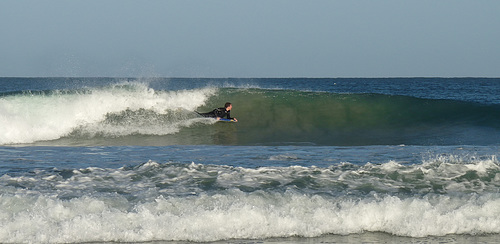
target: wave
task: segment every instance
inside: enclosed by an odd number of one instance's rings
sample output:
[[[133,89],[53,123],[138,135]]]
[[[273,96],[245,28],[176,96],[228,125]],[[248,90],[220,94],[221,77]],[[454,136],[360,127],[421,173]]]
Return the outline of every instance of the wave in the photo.
[[[153,90],[143,83],[125,82],[106,87],[83,90],[24,92],[0,96],[0,121],[4,126],[0,130],[0,144],[30,143],[60,139],[69,140],[71,144],[94,145],[98,142],[105,145],[150,143],[154,145],[189,144],[270,145],[279,144],[344,145],[396,145],[401,144],[414,145],[497,144],[500,133],[500,107],[496,105],[450,100],[425,99],[406,96],[375,94],[345,94],[273,89],[247,88],[205,88],[173,91]],[[214,124],[214,120],[199,118],[194,111],[205,112],[221,106],[228,100],[235,105],[231,116],[239,118],[239,123],[231,125]]]
[[[497,139],[487,135],[492,132],[495,136],[499,136],[500,107],[495,105],[489,105],[451,100],[424,99],[405,96],[400,96],[377,94],[341,94],[321,92],[311,92],[249,89],[244,91],[226,90],[227,99],[235,101],[234,112],[249,127],[244,127],[254,133],[248,133],[251,142],[311,142],[324,145],[355,145],[378,144],[432,144],[465,143],[469,142],[478,143],[498,143]]]
[[[400,236],[420,237],[456,234],[472,235],[483,234],[498,234],[498,216],[500,201],[495,195],[466,199],[461,199],[439,196],[417,199],[404,199],[388,196],[377,199],[351,200],[342,200],[328,199],[320,196],[312,197],[288,193],[284,194],[246,194],[239,191],[228,193],[181,198],[176,197],[168,198],[159,197],[154,201],[135,205],[131,211],[126,208],[128,202],[123,198],[105,199],[97,197],[84,197],[66,201],[47,196],[30,197],[8,196],[0,196],[2,203],[7,204],[17,201],[18,207],[9,206],[15,213],[4,214],[0,236],[0,241],[7,243],[33,242],[38,243],[128,242],[173,241],[185,241],[208,242],[232,239],[253,239],[298,237],[315,237],[328,234],[342,235],[369,232],[382,232]],[[14,209],[21,209],[26,211],[18,212]]]
[[[497,157],[483,158],[466,158],[451,156],[429,158],[421,164],[408,165],[393,161],[378,165],[369,164],[359,165],[344,163],[324,168],[298,166],[249,168],[214,165],[148,162],[137,166],[114,169],[93,167],[80,169],[40,170],[17,176],[3,175],[0,179],[1,195],[0,242],[47,242],[58,243],[81,242],[141,242],[161,240],[170,241],[195,241],[204,242],[234,239],[257,239],[277,237],[314,237],[327,234],[338,234],[342,235],[367,232],[383,232],[395,235],[417,237],[456,234],[499,234],[500,196],[497,191],[498,185],[499,163]]]
[[[145,84],[134,82],[124,82],[105,87],[82,90],[26,91],[0,95],[0,122],[2,126],[0,130],[0,144],[31,143],[38,141],[53,140],[69,136],[85,135],[90,136],[101,135],[107,137],[113,137],[134,134],[164,134],[175,133],[183,126],[190,126],[185,121],[188,113],[204,103],[216,90],[211,88],[190,90],[168,91],[156,91],[150,88]],[[162,123],[168,118],[176,118],[166,124]],[[149,123],[150,127],[143,127]]]

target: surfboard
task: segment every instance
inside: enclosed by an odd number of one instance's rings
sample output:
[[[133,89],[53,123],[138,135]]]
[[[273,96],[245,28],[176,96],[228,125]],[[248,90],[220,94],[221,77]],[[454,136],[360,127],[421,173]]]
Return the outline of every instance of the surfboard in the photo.
[[[221,118],[217,121],[230,122],[238,122],[233,119],[229,119]]]
[[[233,119],[220,118],[218,121],[231,122],[238,122]],[[202,113],[195,111],[198,115],[205,117],[214,118],[210,116],[209,117],[208,113]]]

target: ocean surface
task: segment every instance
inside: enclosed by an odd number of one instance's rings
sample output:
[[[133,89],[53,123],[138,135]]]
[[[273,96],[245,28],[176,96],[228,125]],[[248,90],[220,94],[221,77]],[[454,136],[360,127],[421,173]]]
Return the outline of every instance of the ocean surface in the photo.
[[[273,79],[109,78],[0,78],[0,243],[92,243],[125,242],[190,243],[197,242],[230,243],[470,243],[493,243],[500,238],[500,78],[293,78]],[[223,106],[226,101],[233,104],[232,116],[238,119],[237,123],[220,122],[196,115]]]

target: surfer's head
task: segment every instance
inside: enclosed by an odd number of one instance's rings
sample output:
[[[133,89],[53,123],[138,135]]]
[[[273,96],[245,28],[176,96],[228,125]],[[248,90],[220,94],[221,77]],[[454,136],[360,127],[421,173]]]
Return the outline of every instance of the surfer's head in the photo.
[[[232,109],[232,104],[230,102],[226,102],[225,104],[225,108],[228,112],[229,111]]]

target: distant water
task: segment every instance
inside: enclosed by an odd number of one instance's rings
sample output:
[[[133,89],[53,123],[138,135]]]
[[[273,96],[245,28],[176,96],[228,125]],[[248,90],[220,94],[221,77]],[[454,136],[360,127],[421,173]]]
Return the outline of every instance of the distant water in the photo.
[[[52,243],[95,242],[271,242],[296,243],[325,242],[393,242],[434,241],[446,243],[461,242],[493,242],[500,237],[500,79],[474,78],[451,78],[317,79],[297,78],[277,79],[55,78],[0,78],[0,242],[48,242]],[[233,103],[232,116],[238,118],[239,123],[225,123],[198,116],[195,111],[205,112],[221,106],[228,101]]]

